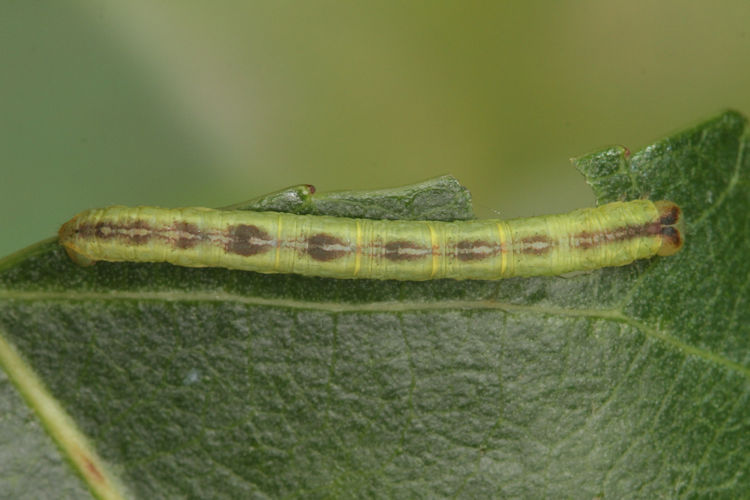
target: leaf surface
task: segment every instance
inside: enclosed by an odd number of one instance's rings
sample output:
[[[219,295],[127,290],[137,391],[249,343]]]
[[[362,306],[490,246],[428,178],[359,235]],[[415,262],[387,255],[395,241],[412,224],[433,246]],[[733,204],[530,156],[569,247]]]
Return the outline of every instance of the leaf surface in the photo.
[[[515,279],[492,282],[400,282],[320,279],[213,269],[190,269],[161,264],[100,263],[90,268],[76,268],[53,240],[0,260],[0,327],[3,335],[96,450],[126,495],[138,498],[187,496],[196,497],[560,497],[591,498],[740,496],[750,490],[750,293],[750,164],[746,123],[742,116],[729,112],[630,155],[624,148],[610,148],[575,160],[601,202],[642,197],[674,200],[684,209],[686,244],[678,255],[573,276]],[[0,472],[0,490],[18,478]],[[4,419],[0,436],[19,432]],[[5,363],[9,376],[17,381],[19,372]],[[38,440],[38,427],[22,430]],[[21,457],[33,463],[36,452]]]

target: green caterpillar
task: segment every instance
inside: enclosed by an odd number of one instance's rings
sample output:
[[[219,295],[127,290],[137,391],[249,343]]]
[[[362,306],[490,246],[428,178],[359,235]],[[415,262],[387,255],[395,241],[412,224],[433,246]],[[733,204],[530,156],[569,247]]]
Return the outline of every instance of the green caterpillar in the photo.
[[[378,220],[239,210],[218,210],[202,208],[111,207],[84,211],[63,225],[59,232],[59,240],[73,261],[81,265],[90,265],[98,261],[166,262],[188,267],[220,267],[268,273],[294,273],[309,276],[373,279],[424,280],[448,278],[492,280],[517,276],[555,275],[573,271],[625,265],[639,259],[675,254],[681,247],[680,208],[673,202],[638,200],[582,209],[566,214],[504,220],[434,221]]]

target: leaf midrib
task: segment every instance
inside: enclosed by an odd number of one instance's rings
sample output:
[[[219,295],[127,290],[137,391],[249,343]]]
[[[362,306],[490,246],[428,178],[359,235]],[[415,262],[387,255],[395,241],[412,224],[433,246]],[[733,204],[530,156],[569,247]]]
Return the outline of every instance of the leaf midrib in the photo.
[[[676,337],[668,329],[654,327],[646,323],[627,316],[620,308],[598,309],[573,309],[551,306],[523,305],[487,300],[443,300],[430,302],[408,301],[390,301],[350,304],[334,302],[322,302],[242,296],[225,292],[125,292],[121,291],[104,293],[100,292],[78,292],[18,291],[0,290],[0,300],[77,302],[96,301],[201,302],[221,302],[302,310],[310,310],[334,313],[402,312],[465,310],[497,310],[509,313],[523,313],[562,317],[580,317],[621,323],[636,329],[648,337],[659,340],[674,350],[694,356],[739,374],[750,381],[750,368],[727,358],[720,354],[684,342]]]

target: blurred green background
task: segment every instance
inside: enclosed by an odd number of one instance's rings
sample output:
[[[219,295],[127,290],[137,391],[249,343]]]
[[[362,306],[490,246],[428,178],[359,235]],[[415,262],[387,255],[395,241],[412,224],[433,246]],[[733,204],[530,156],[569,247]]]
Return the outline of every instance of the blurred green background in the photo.
[[[561,211],[593,204],[593,195],[567,159],[616,142],[636,149],[727,108],[750,113],[750,1],[664,1],[364,2],[73,0],[0,1],[0,256],[53,234],[61,223],[81,209],[112,204],[137,204],[222,206],[292,184],[313,183],[321,190],[390,187],[451,172],[472,190],[478,216],[519,216]]]

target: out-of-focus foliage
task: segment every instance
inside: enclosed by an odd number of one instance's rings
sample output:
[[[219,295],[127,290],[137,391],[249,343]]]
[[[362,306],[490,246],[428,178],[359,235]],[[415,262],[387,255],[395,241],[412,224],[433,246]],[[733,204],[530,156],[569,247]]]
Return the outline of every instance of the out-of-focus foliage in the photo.
[[[696,122],[727,107],[750,113],[750,37],[747,26],[750,4],[741,0],[709,3],[679,1],[583,2],[349,2],[169,2],[100,0],[0,2],[0,247],[0,256],[52,234],[60,223],[81,209],[115,203],[222,206],[294,184],[313,183],[321,190],[377,188],[408,184],[450,172],[471,189],[479,216],[520,216],[563,211],[591,204],[594,199],[566,158],[617,142],[635,149],[687,123]]]

